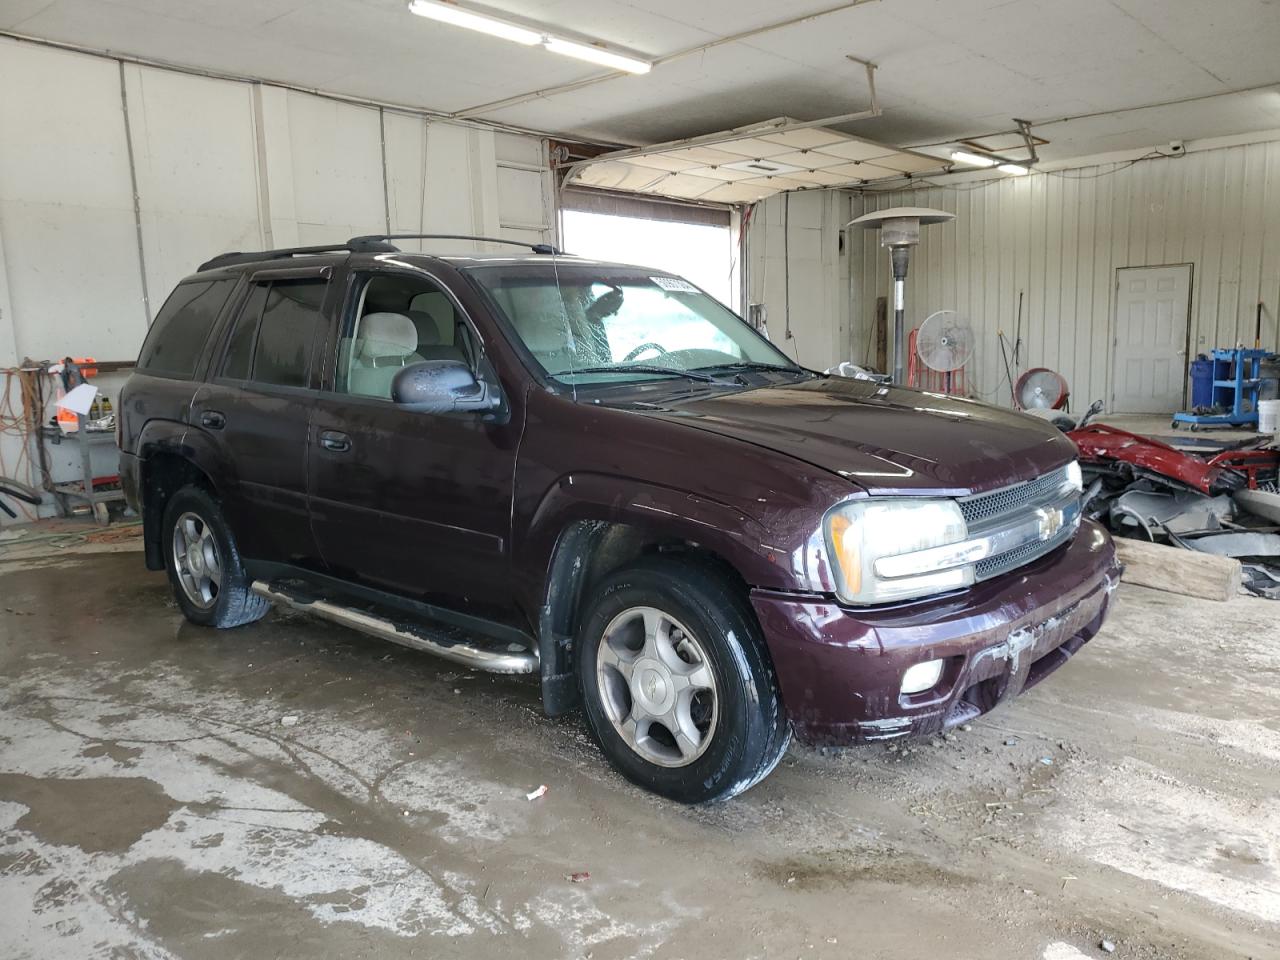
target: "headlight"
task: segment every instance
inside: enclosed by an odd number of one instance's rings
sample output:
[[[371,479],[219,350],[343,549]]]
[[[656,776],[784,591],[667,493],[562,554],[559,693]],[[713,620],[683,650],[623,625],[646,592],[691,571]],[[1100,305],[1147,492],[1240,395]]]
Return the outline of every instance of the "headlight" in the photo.
[[[1066,476],[1070,484],[1078,491],[1083,492],[1083,476],[1081,467],[1078,461],[1073,461],[1066,466]]]
[[[826,540],[837,583],[837,596],[849,604],[873,604],[925,596],[974,584],[973,563],[987,554],[972,556],[975,540],[965,544],[967,528],[958,504],[951,500],[902,499],[853,501],[835,506],[824,520]],[[910,560],[903,554],[916,554]]]

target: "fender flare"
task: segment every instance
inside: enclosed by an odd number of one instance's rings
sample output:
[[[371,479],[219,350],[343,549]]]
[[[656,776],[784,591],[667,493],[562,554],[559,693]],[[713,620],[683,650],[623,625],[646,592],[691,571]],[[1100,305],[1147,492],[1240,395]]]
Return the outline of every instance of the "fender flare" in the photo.
[[[145,423],[138,436],[135,448],[138,461],[138,487],[143,525],[144,550],[148,569],[162,569],[160,537],[160,522],[164,504],[146,495],[150,485],[149,464],[158,455],[172,455],[190,464],[206,476],[217,493],[224,490],[229,482],[234,482],[234,472],[215,442],[203,432],[183,422],[164,419],[153,419]]]
[[[618,525],[634,526],[656,540],[678,540],[693,543],[721,557],[750,585],[785,585],[787,557],[776,556],[768,545],[767,531],[757,519],[732,506],[688,491],[611,475],[587,472],[564,475],[546,491],[521,538],[515,541],[514,570],[544,571],[540,582],[528,584],[528,603],[535,606],[544,710],[552,717],[566,712],[577,703],[577,685],[572,652],[577,613],[589,570],[583,559],[593,551],[608,530]]]

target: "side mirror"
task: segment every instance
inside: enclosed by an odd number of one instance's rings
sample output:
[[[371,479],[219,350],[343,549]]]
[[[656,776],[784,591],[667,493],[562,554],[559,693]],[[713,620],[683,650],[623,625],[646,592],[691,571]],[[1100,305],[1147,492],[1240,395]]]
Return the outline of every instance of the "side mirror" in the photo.
[[[429,360],[408,365],[398,372],[392,380],[391,398],[396,404],[415,411],[429,413],[445,413],[465,411],[486,411],[499,406],[499,399],[492,394],[487,384],[477,380],[466,364],[453,360]]]

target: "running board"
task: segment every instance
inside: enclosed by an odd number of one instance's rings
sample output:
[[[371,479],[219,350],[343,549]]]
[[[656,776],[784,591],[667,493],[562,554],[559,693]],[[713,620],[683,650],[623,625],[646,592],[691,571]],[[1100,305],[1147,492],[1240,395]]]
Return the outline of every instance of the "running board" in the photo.
[[[374,614],[296,592],[280,584],[257,580],[252,583],[252,592],[271,601],[342,625],[366,634],[433,655],[481,671],[505,674],[528,674],[537,672],[539,665],[538,652],[511,646],[505,649],[490,649],[450,635],[454,629],[443,625],[438,629],[406,622],[396,622]]]

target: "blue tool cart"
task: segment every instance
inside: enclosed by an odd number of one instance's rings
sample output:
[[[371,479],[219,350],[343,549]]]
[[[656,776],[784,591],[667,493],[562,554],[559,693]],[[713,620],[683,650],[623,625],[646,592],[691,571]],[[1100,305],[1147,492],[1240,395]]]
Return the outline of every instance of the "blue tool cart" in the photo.
[[[1260,374],[1260,361],[1270,354],[1268,350],[1248,348],[1216,349],[1212,352],[1213,373],[1212,386],[1212,405],[1225,412],[1210,414],[1198,414],[1191,412],[1175,412],[1171,426],[1176,429],[1181,423],[1189,424],[1192,431],[1202,426],[1256,426],[1258,422],[1258,396],[1261,383]]]

